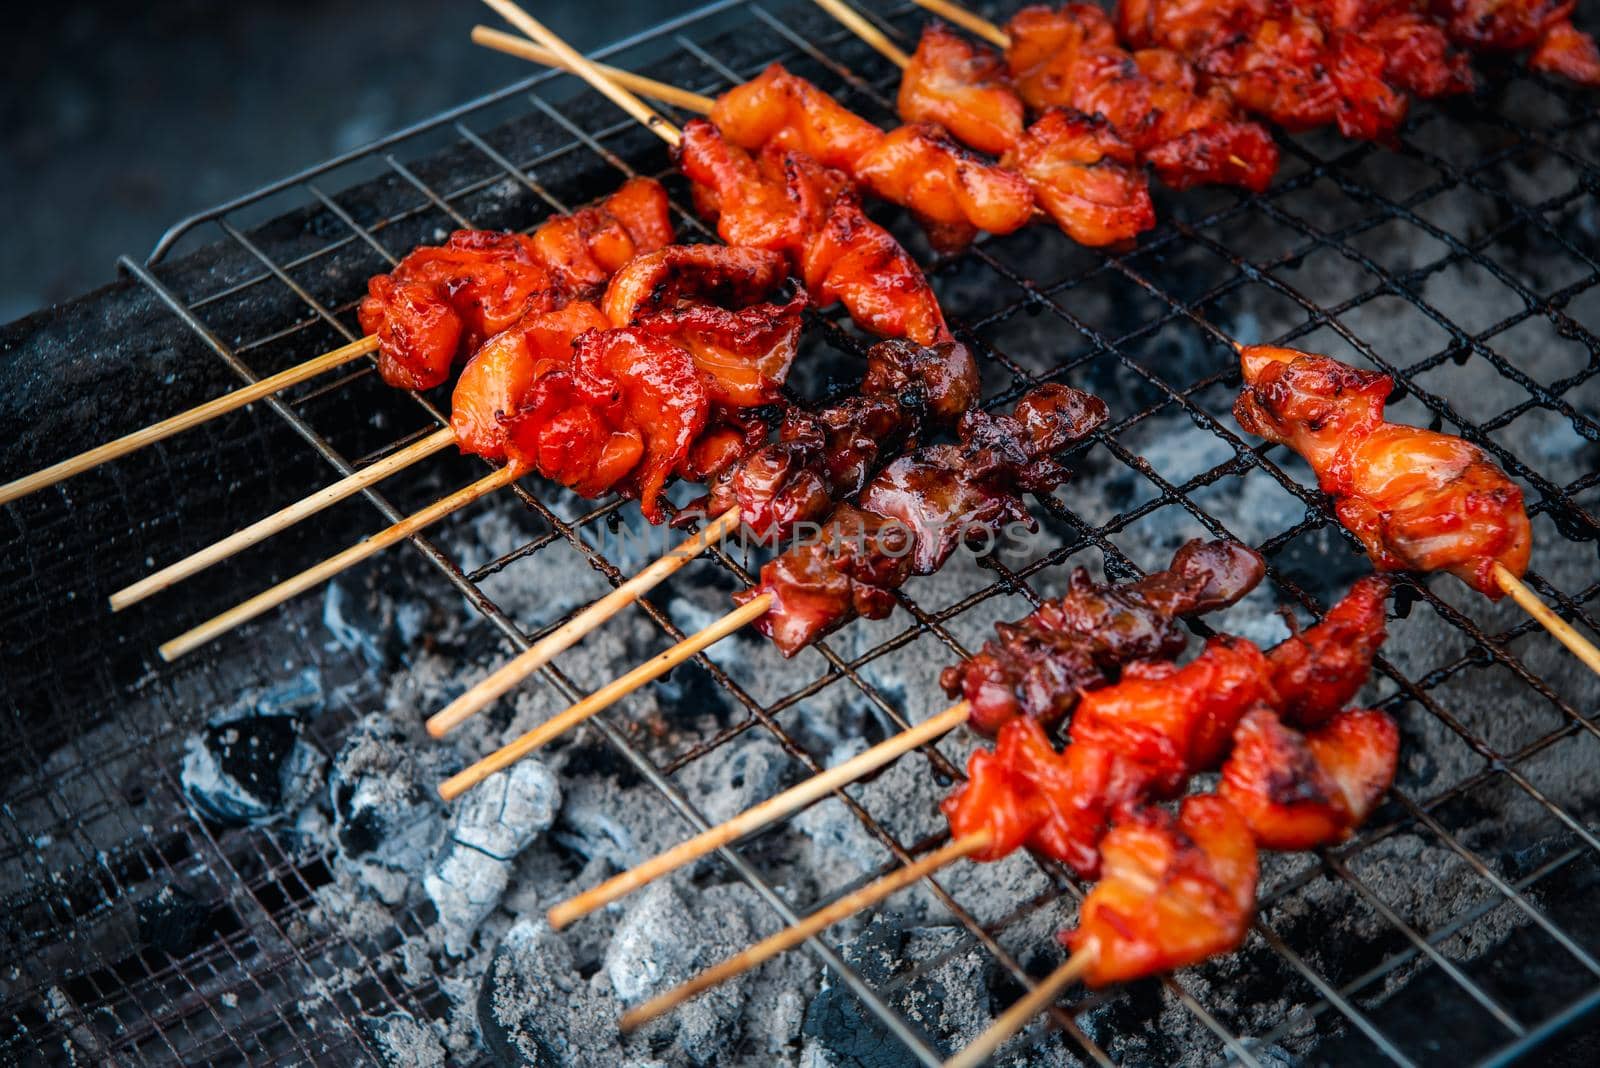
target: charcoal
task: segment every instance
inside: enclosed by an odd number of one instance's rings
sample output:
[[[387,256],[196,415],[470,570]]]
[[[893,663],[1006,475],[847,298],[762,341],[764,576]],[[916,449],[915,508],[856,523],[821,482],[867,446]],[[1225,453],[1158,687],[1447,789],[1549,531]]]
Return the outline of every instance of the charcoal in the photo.
[[[136,909],[138,935],[142,944],[180,958],[191,948],[211,913],[211,909],[177,884],[167,884],[155,895],[140,902]]]
[[[237,704],[213,717],[197,734],[189,738],[179,780],[186,795],[203,815],[217,823],[232,826],[270,823],[304,805],[314,791],[326,760],[303,736],[305,712],[321,703],[321,686],[312,671],[278,687],[245,695]]]
[[[553,823],[562,797],[556,778],[537,760],[524,760],[505,771],[494,774],[466,794],[458,803],[451,840],[438,864],[423,878],[423,889],[435,905],[447,952],[454,956],[465,956],[483,920],[497,907],[508,885],[514,858]]]
[[[334,760],[328,778],[328,797],[334,813],[334,833],[343,861],[361,871],[364,882],[389,904],[401,900],[413,886],[415,873],[424,869],[445,837],[444,810],[433,787],[454,763],[454,755],[442,746],[413,744],[400,726],[381,714],[372,714],[358,721]]]
[[[605,971],[615,996],[629,1008],[687,980],[701,970],[729,956],[752,942],[752,930],[730,886],[707,888],[694,911],[668,881],[659,881],[633,897],[605,954]],[[709,990],[641,1030],[643,1036],[661,1045],[672,1041],[690,1063],[700,1065],[713,1063],[735,1033],[752,977],[747,973]],[[715,922],[693,925],[694,938],[683,937],[695,911]]]
[[[641,1062],[625,1059],[615,1021],[618,1009],[613,998],[580,975],[567,944],[541,921],[522,920],[508,930],[496,948],[481,984],[476,1008],[480,1034],[487,1049],[502,1065],[605,1065]]]

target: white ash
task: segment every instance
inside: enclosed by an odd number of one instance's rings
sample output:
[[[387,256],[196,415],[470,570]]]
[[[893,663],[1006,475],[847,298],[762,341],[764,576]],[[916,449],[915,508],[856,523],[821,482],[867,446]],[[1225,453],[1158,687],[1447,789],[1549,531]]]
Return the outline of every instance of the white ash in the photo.
[[[410,1014],[401,1009],[370,1020],[370,1031],[377,1045],[386,1068],[441,1068],[445,1063],[445,1052],[443,1044],[432,1029],[421,1024]]]
[[[692,907],[669,882],[658,882],[633,897],[615,930],[604,958],[605,974],[613,994],[624,1008],[631,1008],[683,982],[752,942],[752,931],[729,886],[710,887]],[[706,992],[641,1029],[639,1037],[656,1044],[674,1039],[691,1063],[709,1064],[732,1037],[751,977],[739,976]],[[698,936],[686,947],[684,933],[693,930]]]

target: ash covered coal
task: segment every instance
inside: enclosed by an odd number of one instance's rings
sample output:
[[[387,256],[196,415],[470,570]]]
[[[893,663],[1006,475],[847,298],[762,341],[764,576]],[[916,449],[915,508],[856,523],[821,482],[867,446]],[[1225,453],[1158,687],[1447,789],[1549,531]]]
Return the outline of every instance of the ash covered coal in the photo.
[[[231,707],[212,717],[202,730],[189,739],[180,777],[185,794],[205,817],[221,824],[237,826],[268,823],[298,810],[308,800],[322,774],[325,758],[304,737],[307,719],[322,707],[323,696],[320,675],[312,669],[280,686],[244,695]]]

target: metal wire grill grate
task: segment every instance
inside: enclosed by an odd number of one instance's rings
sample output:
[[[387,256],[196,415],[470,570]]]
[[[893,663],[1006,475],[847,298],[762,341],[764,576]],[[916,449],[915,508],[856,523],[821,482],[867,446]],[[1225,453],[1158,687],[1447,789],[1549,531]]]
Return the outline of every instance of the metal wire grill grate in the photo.
[[[1312,612],[1364,566],[1296,459],[1241,437],[1227,414],[1238,378],[1229,338],[1276,340],[1365,359],[1402,383],[1401,418],[1442,426],[1485,448],[1525,487],[1538,536],[1533,588],[1593,630],[1600,342],[1591,324],[1600,299],[1593,234],[1600,118],[1594,99],[1506,67],[1483,100],[1418,110],[1392,149],[1311,136],[1286,142],[1284,173],[1264,197],[1215,192],[1165,198],[1161,226],[1124,254],[1091,253],[1041,230],[983,243],[937,270],[934,287],[983,362],[986,405],[1006,404],[1035,381],[1066,380],[1103,394],[1114,420],[1072,459],[1086,477],[1033,507],[1046,533],[1026,554],[991,557],[949,588],[912,583],[889,621],[855,624],[806,655],[808,681],[775,692],[755,666],[696,661],[729,713],[703,736],[641,734],[621,708],[591,727],[696,830],[706,823],[676,779],[748,731],[768,733],[809,775],[824,763],[799,728],[806,701],[847,690],[890,731],[929,714],[879,683],[885,664],[949,662],[980,640],[990,623],[1056,591],[1067,562],[1131,575],[1176,528],[1254,542],[1269,560],[1270,603],[1282,599]],[[1447,584],[1404,582],[1396,631],[1428,633],[1427,654],[1382,661],[1377,704],[1401,719],[1412,760],[1381,815],[1352,842],[1313,858],[1279,858],[1264,869],[1262,913],[1240,955],[1160,981],[1162,995],[1209,1044],[1198,1056],[1257,1064],[1283,1056],[1277,1044],[1311,1034],[1342,1054],[1410,1064],[1451,1056],[1505,1063],[1600,1005],[1600,951],[1579,900],[1596,879],[1595,797],[1548,773],[1553,760],[1593,765],[1600,732],[1575,670],[1533,625]],[[18,767],[43,774],[8,792],[0,864],[19,872],[6,889],[12,1053],[78,1047],[112,1060],[378,1060],[361,1019],[396,1008],[426,1019],[447,1011],[437,980],[408,973],[397,957],[430,917],[410,910],[392,931],[310,935],[302,917],[327,874],[325,858],[263,833],[214,831],[187,813],[170,766],[135,787],[169,823],[136,825],[124,810],[136,766],[174,734],[116,720],[64,746],[24,731]],[[636,171],[668,181],[684,235],[705,234],[653,138],[571,92],[570,80],[543,74],[175,226],[147,262],[122,266],[241,378],[265,374],[351,337],[361,278],[454,226],[525,228]],[[636,69],[663,55],[660,77],[712,94],[779,59],[886,125],[893,120],[894,70],[815,11],[726,0],[605,51],[611,62]],[[961,1036],[923,1034],[895,999],[916,977],[961,954],[989,961],[998,1005],[1053,962],[1038,934],[1069,919],[1076,885],[1044,867],[1035,895],[997,909],[967,882],[940,875],[925,887],[964,930],[960,942],[873,984],[824,940],[810,945],[913,1057],[934,1064]],[[627,574],[603,549],[618,503],[576,504],[529,481],[513,492],[542,533],[471,569],[434,538],[412,539],[423,560],[511,647],[537,636],[491,593],[497,576],[585,560],[612,584]],[[443,424],[438,398],[396,396],[365,367],[270,406],[334,472],[369,463]],[[123,922],[133,888],[198,859],[224,897],[196,951],[106,961],[76,926]],[[1054,1011],[1070,1050],[1100,1063],[1138,1063],[1147,1054],[1129,1036],[1172,1023],[1136,989]],[[837,800],[896,866],[944,842],[905,813],[842,794]],[[1402,835],[1424,840],[1408,876],[1420,886],[1450,870],[1457,903],[1444,918],[1394,898],[1385,845]],[[392,522],[471,468],[444,458],[349,505]],[[687,568],[666,590],[742,583],[748,561],[722,550]],[[785,923],[823,903],[794,907],[736,850],[721,858]],[[969,743],[955,738],[902,762],[943,781],[955,775]],[[1340,947],[1312,920],[1318,909],[1367,915],[1365,944]],[[861,341],[829,322],[811,338],[818,367],[860,353]],[[660,596],[641,607],[666,644],[684,636]],[[1555,446],[1537,457],[1501,445],[1533,422]],[[359,705],[359,688],[341,691],[347,714],[318,720],[327,750]],[[1466,754],[1470,769],[1449,782],[1429,768],[1444,747]],[[582,688],[554,667],[538,683],[571,701]],[[1269,530],[1250,518],[1268,500],[1297,518]],[[921,13],[900,9],[883,23],[913,41]],[[29,974],[40,946],[83,955]],[[1471,940],[1496,915],[1509,935],[1490,947]],[[1173,426],[1185,428],[1182,449],[1150,450]],[[160,678],[139,695],[158,705],[174,683]],[[247,670],[213,681],[216,694],[250,682]],[[1500,836],[1483,832],[1482,811],[1505,814]],[[325,982],[336,967],[361,972],[357,985]],[[125,843],[111,856],[84,846],[105,839]],[[1495,718],[1487,692],[1519,715]],[[1515,981],[1536,960],[1540,983]]]

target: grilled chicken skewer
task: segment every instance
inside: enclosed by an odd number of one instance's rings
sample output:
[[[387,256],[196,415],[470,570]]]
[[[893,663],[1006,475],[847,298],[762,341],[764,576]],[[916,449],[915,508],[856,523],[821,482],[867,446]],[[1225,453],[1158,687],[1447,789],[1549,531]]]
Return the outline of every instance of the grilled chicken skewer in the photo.
[[[1244,385],[1233,412],[1243,429],[1290,448],[1311,464],[1321,489],[1333,498],[1339,521],[1358,537],[1379,570],[1447,571],[1492,600],[1508,593],[1585,664],[1600,674],[1600,650],[1548,609],[1521,580],[1531,555],[1532,535],[1520,488],[1477,447],[1455,436],[1386,421],[1383,411],[1394,384],[1386,374],[1355,368],[1331,358],[1274,346],[1247,346],[1239,349]]]
[[[995,152],[1009,151],[1022,138],[1024,112],[1065,108],[1098,119],[1167,185],[1178,190],[1204,184],[1231,184],[1260,193],[1278,169],[1278,150],[1266,128],[1242,116],[1230,98],[1219,90],[1200,91],[1195,70],[1182,57],[1167,49],[1145,48],[1133,53],[1118,43],[1112,23],[1098,6],[1081,3],[1023,8],[1002,28],[946,0],[917,0],[921,7],[951,20],[1003,50],[1002,59],[934,22],[926,26],[903,77],[897,104],[905,121],[931,121],[948,127],[960,141]]]
[[[470,344],[455,345],[454,340],[481,339],[496,331],[496,317],[512,316],[537,299],[552,304],[606,279],[594,273],[619,264],[619,236],[636,242],[620,259],[672,240],[662,195],[659,223],[649,217],[649,182],[633,183],[601,205],[551,219],[529,237],[474,231],[459,231],[446,247],[413,252],[387,277],[394,284],[385,296],[400,298],[384,307],[377,292],[370,292],[358,315],[367,335],[335,350],[127,436],[0,487],[0,505],[375,352],[385,381],[399,388],[429,389],[441,383],[450,364],[473,350]],[[500,290],[470,281],[454,300],[438,289],[445,276],[459,282],[465,261],[495,262]],[[413,333],[430,337],[436,341],[428,356],[432,366],[416,364],[416,352],[401,354],[398,347]],[[340,493],[327,498],[323,508],[384,476],[357,481],[364,472],[343,481]],[[411,463],[444,447],[449,441],[437,435],[426,448],[404,454]],[[474,315],[472,299],[483,298],[485,310]],[[256,541],[283,527],[260,531]],[[134,602],[136,597],[114,604],[118,609]],[[314,508],[297,514],[299,519],[320,509]],[[233,545],[235,551],[254,541],[243,541]]]
[[[1028,715],[1052,723],[1066,712],[1080,691],[1103,685],[1120,673],[1121,666],[1136,659],[1177,655],[1186,642],[1177,621],[1230,606],[1254,588],[1264,574],[1260,557],[1244,545],[1223,541],[1205,543],[1195,540],[1178,549],[1169,568],[1132,583],[1104,586],[1094,584],[1082,568],[1073,569],[1065,595],[1046,602],[1023,620],[996,625],[1001,641],[987,643],[981,653],[944,672],[940,680],[951,695],[967,690],[971,695],[943,712],[593,888],[549,909],[551,928],[560,929],[656,879],[792,813],[966,723],[991,736],[1014,715]]]
[[[650,179],[634,179],[599,204],[547,220],[529,236],[486,231],[456,231],[445,245],[419,248],[403,259],[391,273],[374,277],[360,309],[361,320],[378,349],[378,367],[386,383],[397,388],[431,388],[443,382],[452,366],[472,355],[490,337],[527,316],[553,313],[573,301],[596,301],[614,272],[636,256],[665,247],[673,238],[666,190]],[[109,599],[114,612],[129,607],[460,441],[455,426],[441,430],[118,591]]]
[[[760,75],[712,100],[672,88],[672,96],[686,109],[710,116],[710,126],[686,125],[679,164],[702,191],[696,197],[711,216],[721,216],[723,200],[740,209],[763,186],[776,186],[776,193],[761,193],[759,200],[806,199],[783,191],[796,151],[805,159],[812,184],[817,172],[839,171],[835,186],[843,180],[907,208],[924,222],[932,242],[941,249],[960,248],[978,232],[1007,233],[1024,226],[1042,209],[1075,241],[1093,247],[1125,241],[1155,223],[1144,178],[1134,165],[1132,149],[1085,116],[1065,111],[1050,112],[1021,134],[998,166],[954,142],[943,130],[927,123],[911,123],[886,133],[811,83],[774,64]],[[809,198],[843,211],[856,227],[855,192],[835,190]],[[537,61],[552,58],[511,44],[486,30],[475,34],[478,43]],[[760,229],[731,230],[719,221],[719,232],[730,244],[782,238]],[[634,77],[633,83],[649,95],[656,83]],[[844,221],[830,221],[830,228],[843,229]]]
[[[1102,878],[1081,909],[1079,928],[1064,941],[1074,949],[1071,974],[1098,986],[1180,967],[1236,945],[1246,931],[1254,895],[1255,848],[1307,848],[1341,839],[1363,820],[1394,777],[1399,733],[1382,713],[1338,710],[1368,678],[1371,658],[1383,638],[1384,580],[1360,582],[1325,622],[1265,655],[1243,639],[1215,638],[1198,661],[1182,669],[1160,659],[1133,664],[1124,681],[1084,695],[1067,749],[1057,753],[1037,719],[1020,716],[1004,726],[995,751],[978,750],[969,761],[969,779],[943,805],[951,826],[952,844],[629,1012],[622,1025],[634,1027],[720,980],[754,966],[847,915],[964,856],[992,862],[1023,846],[1066,863],[1085,878]],[[1146,802],[1180,794],[1192,773],[1216,766],[1226,753],[1221,796],[1188,797],[1176,819]],[[1279,720],[1279,714],[1319,726],[1303,736]],[[1364,656],[1351,657],[1350,624],[1359,625]],[[980,1044],[977,1060],[993,1050]]]
[[[670,246],[637,258],[613,277],[601,305],[578,300],[552,311],[529,314],[485,343],[462,374],[453,397],[452,422],[460,448],[505,466],[472,486],[161,646],[168,659],[188,651],[524,473],[538,473],[591,497],[616,489],[638,497],[645,517],[660,521],[660,491],[674,474],[703,480],[745,452],[756,424],[746,413],[775,401],[797,348],[803,293],[779,305],[761,300],[787,284],[787,265],[777,254],[715,246]],[[710,304],[712,293],[733,306]]]

